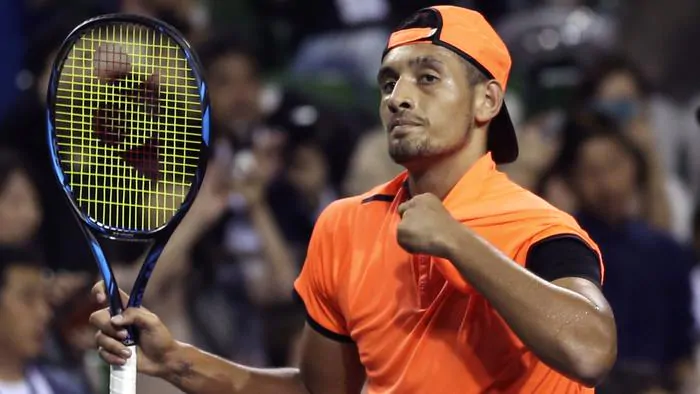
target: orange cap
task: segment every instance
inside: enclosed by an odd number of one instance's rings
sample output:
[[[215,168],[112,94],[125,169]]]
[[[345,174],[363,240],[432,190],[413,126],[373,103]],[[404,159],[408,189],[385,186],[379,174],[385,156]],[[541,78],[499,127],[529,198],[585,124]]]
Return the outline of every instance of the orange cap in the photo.
[[[488,77],[497,80],[504,91],[506,90],[512,62],[509,52],[505,44],[493,28],[480,13],[466,8],[455,6],[435,6],[423,9],[417,12],[431,11],[436,14],[438,22],[436,27],[421,27],[404,29],[393,32],[388,41],[383,57],[392,49],[403,45],[419,43],[430,43],[444,47],[451,50],[466,59]],[[488,141],[488,148],[492,155],[495,162],[500,164],[514,162],[518,156],[518,145],[515,130],[504,102],[500,112],[491,122]]]

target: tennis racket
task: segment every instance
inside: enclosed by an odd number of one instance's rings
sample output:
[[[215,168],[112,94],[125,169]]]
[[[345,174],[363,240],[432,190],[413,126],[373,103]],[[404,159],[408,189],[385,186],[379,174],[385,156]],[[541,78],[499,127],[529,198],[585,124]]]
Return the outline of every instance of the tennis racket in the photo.
[[[105,284],[111,315],[120,314],[126,307],[140,307],[148,280],[168,240],[194,200],[204,176],[209,147],[209,123],[210,111],[206,86],[198,59],[189,44],[176,29],[158,20],[128,14],[110,14],[87,20],[73,30],[64,41],[54,63],[47,94],[47,126],[51,157],[57,179],[72,205],[90,246]],[[152,242],[131,292],[127,305],[122,304],[114,275],[98,241],[102,236],[115,240]],[[133,354],[124,366],[110,368],[110,394],[136,394],[136,353],[137,333],[132,326],[125,342]]]

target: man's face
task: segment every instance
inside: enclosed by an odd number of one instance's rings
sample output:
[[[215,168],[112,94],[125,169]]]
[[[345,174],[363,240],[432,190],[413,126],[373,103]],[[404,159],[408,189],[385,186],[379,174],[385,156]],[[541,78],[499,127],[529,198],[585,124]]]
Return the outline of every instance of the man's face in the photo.
[[[0,339],[0,350],[25,361],[36,357],[41,353],[51,315],[50,309],[46,295],[44,279],[39,268],[16,265],[11,265],[5,272],[2,290],[0,290]]]
[[[241,125],[246,125],[259,119],[261,112],[259,103],[260,89],[260,82],[253,64],[248,57],[242,54],[231,53],[221,57],[208,69],[208,76],[214,119],[217,124],[228,130],[234,129]]]
[[[380,108],[382,123],[388,134],[390,155],[395,162],[404,165],[434,157],[445,156],[462,149],[469,141],[471,128],[473,123],[473,90],[469,83],[466,69],[462,59],[450,50],[432,44],[424,43],[403,46],[392,49],[385,57],[378,75],[378,81],[382,97]]]
[[[575,187],[579,193],[579,197],[583,206],[592,211],[613,222],[625,219],[629,213],[637,191],[636,182],[636,167],[633,158],[615,141],[609,138],[599,137],[590,139],[584,143],[574,174]]]

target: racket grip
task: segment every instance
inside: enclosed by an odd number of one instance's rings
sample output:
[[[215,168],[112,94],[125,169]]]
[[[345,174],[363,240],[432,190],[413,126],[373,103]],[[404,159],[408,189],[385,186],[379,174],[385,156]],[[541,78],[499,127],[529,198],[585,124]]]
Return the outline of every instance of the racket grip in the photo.
[[[110,371],[109,394],[136,394],[137,364],[137,352],[136,345],[132,345],[127,348],[131,351],[131,355],[123,366],[111,366]]]

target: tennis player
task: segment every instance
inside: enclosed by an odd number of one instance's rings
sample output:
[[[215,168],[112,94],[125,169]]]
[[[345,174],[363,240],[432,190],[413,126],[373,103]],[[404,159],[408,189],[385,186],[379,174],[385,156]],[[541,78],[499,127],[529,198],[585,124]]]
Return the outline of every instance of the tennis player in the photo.
[[[99,330],[97,340],[102,358],[118,366],[129,356],[118,340],[124,336],[123,326],[133,323],[141,329],[138,368],[143,373],[164,378],[187,393],[271,393],[358,394],[366,381],[368,393],[591,393],[613,365],[616,357],[616,332],[613,314],[600,289],[604,271],[598,247],[572,218],[511,182],[495,165],[514,161],[518,154],[516,135],[503,100],[511,63],[509,52],[495,31],[479,13],[463,8],[440,6],[419,11],[391,35],[378,76],[382,96],[380,114],[388,136],[390,156],[408,170],[391,181],[363,195],[339,200],[328,207],[317,221],[304,267],[294,286],[308,313],[299,368],[279,369],[255,369],[231,363],[174,340],[159,318],[145,309],[130,309],[111,319],[106,309],[95,313],[90,320]],[[93,290],[99,302],[106,301],[101,283]]]

